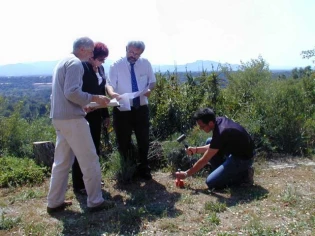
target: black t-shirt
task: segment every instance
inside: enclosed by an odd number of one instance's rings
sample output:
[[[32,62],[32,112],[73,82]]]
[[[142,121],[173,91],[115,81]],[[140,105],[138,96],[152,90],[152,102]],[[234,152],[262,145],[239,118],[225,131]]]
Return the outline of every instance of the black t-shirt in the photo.
[[[217,156],[218,155],[229,155],[231,154],[237,158],[244,159],[249,159],[253,157],[254,149],[254,143],[252,139],[246,130],[242,126],[227,118],[223,117],[217,117],[216,120],[210,147],[213,149],[219,149]]]

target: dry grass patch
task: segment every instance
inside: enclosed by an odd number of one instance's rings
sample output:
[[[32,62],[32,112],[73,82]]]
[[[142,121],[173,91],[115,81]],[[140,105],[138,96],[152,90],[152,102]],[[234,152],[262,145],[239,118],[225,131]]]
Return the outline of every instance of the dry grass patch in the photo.
[[[294,167],[276,169],[272,168],[267,161],[256,166],[255,177],[255,185],[251,187],[228,188],[220,191],[212,191],[207,190],[204,177],[191,177],[185,180],[185,187],[181,189],[175,187],[174,177],[168,173],[158,172],[154,173],[152,182],[135,181],[129,184],[120,184],[113,180],[107,180],[104,189],[105,197],[116,202],[117,207],[111,210],[92,213],[85,212],[87,198],[73,194],[70,183],[67,198],[73,200],[73,205],[62,212],[51,216],[46,213],[46,196],[48,189],[48,179],[43,185],[34,187],[4,188],[0,189],[0,235],[214,235],[225,236],[240,235],[315,235],[315,167],[311,165],[303,165],[299,164]]]

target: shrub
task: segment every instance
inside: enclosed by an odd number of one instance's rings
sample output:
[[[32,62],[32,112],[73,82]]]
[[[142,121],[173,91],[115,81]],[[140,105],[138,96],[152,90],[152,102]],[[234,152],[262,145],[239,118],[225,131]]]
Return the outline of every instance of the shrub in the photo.
[[[0,122],[0,146],[4,154],[19,157],[33,157],[33,149],[32,144],[36,141],[51,141],[55,140],[55,132],[53,127],[51,124],[51,120],[47,117],[43,117],[32,121],[28,121],[20,117],[20,112],[24,104],[23,101],[16,104],[14,108],[14,112],[8,117],[1,117]]]
[[[264,107],[259,107],[260,115],[262,121],[261,125],[262,125],[260,136],[264,136],[268,137],[268,140],[277,152],[284,153],[288,153],[296,155],[300,155],[305,153],[306,145],[306,141],[303,137],[304,129],[304,124],[309,117],[305,117],[305,111],[309,105],[304,98],[305,95],[301,86],[300,81],[287,80],[285,81],[273,81],[266,91],[267,91],[265,98]]]
[[[194,124],[191,118],[196,109],[201,105],[204,100],[204,96],[200,96],[200,92],[202,87],[195,84],[181,83],[180,82],[176,74],[167,74],[165,75],[157,74],[157,80],[156,87],[150,98],[150,103],[151,129],[151,133],[153,137],[160,140],[164,140],[174,133],[180,133],[188,131]]]
[[[4,187],[24,185],[26,184],[29,185],[39,184],[43,182],[45,177],[46,169],[35,164],[33,160],[26,158],[19,158],[8,156],[10,157],[4,157],[0,158],[0,187]]]

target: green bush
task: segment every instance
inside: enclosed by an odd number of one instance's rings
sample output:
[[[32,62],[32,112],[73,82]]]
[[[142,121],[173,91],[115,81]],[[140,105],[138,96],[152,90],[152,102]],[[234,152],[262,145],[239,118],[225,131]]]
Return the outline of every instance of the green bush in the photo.
[[[223,114],[240,123],[249,131],[254,138],[256,146],[259,150],[263,151],[274,152],[297,155],[310,155],[314,150],[314,136],[315,130],[312,120],[315,113],[314,105],[315,99],[315,79],[311,76],[297,80],[292,79],[272,79],[267,63],[261,57],[243,64],[238,72],[227,72],[228,79],[229,83],[227,87],[222,89],[221,93],[223,94],[224,102],[221,106]]]
[[[0,187],[4,187],[24,185],[33,185],[42,183],[44,180],[46,171],[46,168],[40,167],[32,160],[27,158],[18,158],[9,156],[7,157],[0,157]]]
[[[150,98],[151,133],[155,139],[165,140],[171,135],[175,133],[182,133],[188,131],[194,124],[191,118],[196,109],[201,104],[204,99],[204,96],[199,96],[201,86],[191,85],[187,83],[180,83],[177,74],[167,74],[165,75],[157,74],[157,82],[156,87]]]
[[[0,146],[2,150],[3,154],[10,155],[18,157],[33,157],[33,142],[38,141],[55,141],[55,132],[50,119],[47,117],[42,117],[35,120],[29,121],[20,117],[20,112],[24,105],[23,100],[15,105],[13,113],[8,117],[0,117]]]

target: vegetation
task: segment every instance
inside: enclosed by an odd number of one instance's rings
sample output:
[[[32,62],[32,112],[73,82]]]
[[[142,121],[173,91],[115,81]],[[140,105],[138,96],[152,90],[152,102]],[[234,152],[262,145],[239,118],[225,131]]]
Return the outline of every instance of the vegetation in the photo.
[[[42,168],[36,165],[34,161],[28,158],[4,157],[0,159],[0,187],[15,187],[23,185],[34,185],[42,183],[44,179],[46,171],[46,168]]]
[[[301,52],[302,57],[308,59],[315,57],[315,48],[311,50],[305,50]],[[312,62],[315,63],[315,60]]]
[[[289,154],[299,156],[311,156],[314,152],[315,124],[315,74],[310,66],[292,70],[292,78],[274,77],[271,72],[267,63],[263,58],[259,57],[246,62],[242,62],[238,71],[233,71],[227,66],[222,66],[211,72],[203,71],[199,74],[187,72],[186,74],[170,73],[156,73],[157,85],[150,98],[151,130],[151,142],[161,142],[163,150],[167,150],[168,143],[174,141],[177,135],[184,133],[188,134],[190,145],[201,145],[205,140],[195,128],[195,124],[191,118],[193,113],[200,107],[212,107],[218,115],[224,115],[244,125],[254,138],[257,151],[267,156],[273,153]],[[32,145],[33,141],[55,141],[55,133],[49,118],[49,103],[50,89],[46,85],[50,83],[49,77],[40,77],[37,81],[34,77],[22,78],[2,78],[0,91],[3,95],[0,99],[0,154],[21,157],[33,157]],[[178,161],[183,155],[179,148],[158,153],[159,163],[153,163],[156,169],[168,166],[172,169],[183,168]],[[106,159],[112,153],[116,151],[115,136],[111,126],[107,133],[103,134],[102,143],[102,157]],[[26,100],[25,91],[29,91],[29,95]],[[154,152],[152,158],[157,159]],[[186,79],[182,79],[185,74]]]
[[[22,216],[0,210],[0,232],[13,233],[18,231],[23,235],[40,235],[48,228],[47,235],[72,235],[87,234],[98,235],[106,233],[114,235],[121,234],[158,234],[229,235],[237,235],[238,231],[246,235],[312,235],[315,226],[314,209],[314,173],[310,167],[300,167],[294,171],[275,171],[257,165],[258,185],[251,189],[228,189],[220,193],[209,192],[204,185],[204,177],[208,172],[207,167],[193,179],[186,180],[185,189],[175,189],[173,176],[168,175],[179,168],[187,170],[199,157],[187,157],[183,149],[183,144],[177,143],[176,138],[183,133],[187,134],[187,143],[192,146],[203,144],[209,135],[199,131],[191,118],[193,113],[200,107],[212,107],[218,115],[226,116],[244,125],[254,138],[257,150],[257,160],[269,161],[274,155],[312,158],[315,151],[315,73],[311,67],[295,68],[290,76],[282,74],[274,76],[269,69],[268,63],[261,57],[242,63],[239,71],[233,71],[225,65],[210,72],[204,71],[197,73],[157,73],[157,85],[150,98],[151,129],[150,163],[155,173],[153,181],[145,184],[137,182],[124,186],[119,180],[132,176],[134,170],[126,163],[122,163],[115,144],[115,137],[112,126],[102,135],[101,156],[102,169],[108,191],[105,195],[118,203],[118,209],[89,216],[82,212],[86,202],[69,191],[67,198],[78,199],[70,211],[66,212],[52,224],[49,216],[42,217],[45,205],[44,201],[48,188],[46,168],[39,166],[33,161],[32,143],[36,141],[55,141],[55,133],[49,118],[49,78],[0,78],[0,184],[1,208],[8,209],[13,208],[23,212]],[[130,154],[137,157],[135,148]],[[29,81],[15,86],[21,80]],[[28,203],[35,209],[30,211]],[[269,221],[268,216],[273,218],[274,222]]]

